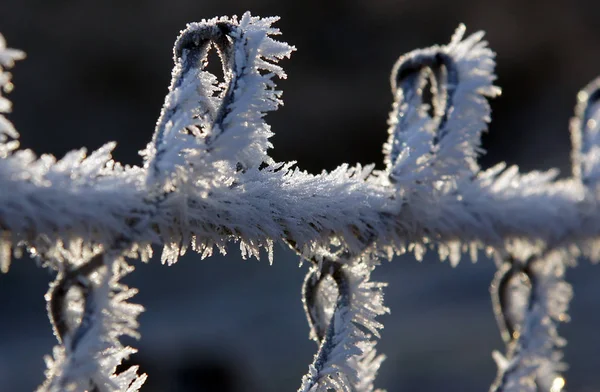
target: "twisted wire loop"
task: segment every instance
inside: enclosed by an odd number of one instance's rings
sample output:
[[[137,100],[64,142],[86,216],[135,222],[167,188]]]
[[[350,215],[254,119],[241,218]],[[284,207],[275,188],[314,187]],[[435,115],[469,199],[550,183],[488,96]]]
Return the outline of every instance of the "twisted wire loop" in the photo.
[[[45,297],[47,301],[48,314],[55,336],[60,344],[66,349],[67,353],[75,352],[79,344],[95,322],[96,304],[93,298],[94,283],[92,279],[92,275],[99,272],[105,266],[104,253],[99,253],[81,265],[64,271],[60,271]],[[68,294],[74,289],[79,289],[83,302],[83,311],[77,326],[69,325],[69,318],[64,315],[72,305]],[[41,388],[52,391],[52,383],[57,381],[53,379],[48,379],[46,384]],[[90,380],[90,392],[96,392],[100,390],[94,380]],[[57,388],[64,388],[64,385],[58,385]]]
[[[54,334],[60,344],[64,345],[74,351],[80,341],[87,332],[92,323],[91,318],[95,309],[91,296],[95,284],[91,276],[99,272],[105,266],[107,276],[111,274],[111,255],[116,259],[135,243],[136,237],[146,229],[152,217],[156,214],[160,204],[165,201],[166,195],[152,201],[146,200],[147,204],[154,203],[154,208],[139,212],[139,216],[128,224],[130,232],[121,234],[114,239],[111,246],[79,265],[75,266],[71,263],[64,265],[58,264],[59,271],[54,282],[50,283],[50,288],[46,296],[48,314]],[[67,319],[64,315],[64,311],[69,307],[68,293],[75,288],[79,289],[84,303],[82,318],[75,330],[68,324]]]
[[[494,313],[502,339],[507,346],[515,339],[518,338],[519,322],[522,322],[522,318],[516,319],[515,314],[511,314],[512,308],[510,302],[513,288],[511,284],[520,283],[525,286],[527,291],[531,291],[531,281],[527,272],[530,259],[523,263],[510,255],[499,267],[495,274],[490,287],[490,291]]]
[[[137,317],[144,310],[142,306],[126,301],[138,292],[119,282],[121,278],[134,269],[126,264],[119,250],[109,249],[96,254],[81,264],[63,263],[56,278],[46,295],[49,318],[60,346],[54,347],[54,358],[46,357],[48,368],[46,381],[39,387],[38,392],[86,391],[91,392],[104,392],[138,390],[148,377],[144,374],[137,375],[138,366],[132,366],[121,372],[117,372],[117,367],[130,355],[137,351],[133,348],[124,346],[120,341],[121,336],[126,335],[139,339]]]
[[[231,109],[230,105],[233,100],[234,93],[241,75],[237,69],[236,57],[234,55],[234,43],[243,39],[243,33],[234,24],[227,22],[217,22],[211,25],[204,25],[191,29],[185,30],[177,39],[174,46],[174,61],[182,65],[173,76],[172,89],[178,88],[191,73],[205,70],[207,63],[207,56],[211,46],[215,47],[219,55],[227,87],[219,95],[220,103],[218,108],[207,106],[211,110],[206,113],[211,123],[211,128],[217,132],[223,131],[221,127],[224,119]],[[163,132],[167,122],[180,107],[175,106],[169,109],[168,115],[160,119],[157,125],[157,132]],[[204,141],[209,144],[219,135],[213,134]],[[209,96],[205,90],[204,95]]]
[[[115,331],[108,331],[109,347],[114,348],[119,345],[119,336],[125,334],[138,339],[139,335],[135,330],[136,325],[135,316],[143,311],[143,306],[125,303],[124,300],[134,295],[138,290],[130,290],[126,286],[115,284],[128,270],[117,272],[126,265],[119,260],[134,243],[136,238],[147,226],[166,196],[159,196],[152,201],[155,207],[139,212],[139,217],[129,223],[129,233],[123,233],[115,238],[109,246],[76,267],[71,263],[58,265],[59,271],[46,296],[48,314],[53,331],[60,345],[65,349],[66,357],[76,358],[76,353],[81,342],[87,337],[91,329],[110,330],[100,318],[104,317],[115,318],[112,322],[116,324],[122,323],[125,327],[117,326]],[[48,377],[39,392],[63,391],[71,381],[68,376],[59,374],[55,377]],[[114,376],[125,379],[127,371],[120,376],[112,374],[108,371],[108,380],[104,374],[97,381],[94,376],[89,378],[89,392],[104,392],[106,384],[115,384],[109,377]],[[107,306],[118,308],[123,305],[132,318],[127,321],[120,315],[110,315],[116,309],[108,310]],[[141,385],[145,382],[146,375],[136,376],[137,366],[131,366],[128,372],[134,375],[130,382]],[[77,301],[82,301],[80,316],[67,315],[66,313],[74,307]],[[115,291],[120,291],[126,295],[118,300],[119,304],[108,305]],[[89,346],[84,355],[93,357],[100,353]],[[70,296],[73,290],[79,290],[79,298]],[[125,357],[136,350],[125,348]],[[116,278],[112,286],[110,281]],[[131,383],[125,380],[125,385]]]
[[[561,361],[563,356],[561,349],[567,342],[557,334],[557,323],[568,321],[567,309],[572,293],[572,288],[564,279],[564,272],[569,256],[565,251],[553,251],[540,256],[531,256],[523,262],[509,255],[495,275],[490,289],[492,296],[492,303],[498,326],[506,347],[506,357],[495,351],[494,356],[498,365],[498,374],[490,389],[491,392],[527,391],[536,392],[560,392],[566,383],[561,373],[567,368]]]
[[[55,335],[59,343],[66,344],[65,340],[70,338],[69,345],[71,349],[75,349],[79,341],[87,329],[87,322],[85,317],[89,315],[88,308],[88,299],[92,283],[90,278],[93,273],[97,272],[100,268],[104,266],[104,255],[101,253],[94,256],[82,265],[66,271],[60,271],[55,279],[46,295],[49,318]],[[74,332],[68,324],[64,312],[68,306],[68,300],[67,296],[72,288],[79,288],[85,303],[84,310],[84,316]]]
[[[396,97],[399,93],[405,101],[411,101],[413,97],[418,97],[424,104],[424,88],[427,81],[431,82],[431,88],[433,111],[436,118],[437,130],[442,132],[447,119],[448,113],[453,104],[453,93],[459,82],[458,71],[453,59],[440,46],[427,49],[414,51],[399,58],[392,69],[391,78],[392,92]],[[434,144],[443,139],[444,134],[436,134]]]
[[[134,338],[139,338],[136,317],[144,310],[142,306],[124,302],[138,292],[116,282],[131,270],[121,258],[134,243],[136,238],[146,227],[150,218],[165,198],[159,197],[155,200],[156,208],[147,210],[139,218],[129,222],[130,232],[121,234],[115,238],[110,246],[78,265],[72,263],[58,264],[59,271],[46,296],[48,315],[54,333],[68,361],[81,362],[81,356],[100,367],[106,367],[99,373],[89,372],[88,392],[100,392],[118,390],[135,386],[139,388],[146,380],[146,374],[136,375],[138,366],[132,366],[126,371],[120,374],[115,374],[116,368],[122,360],[137,351],[129,347],[123,347],[118,339],[122,335],[128,335]],[[38,392],[56,392],[74,388],[70,375],[57,373],[53,378],[49,376]],[[116,351],[119,347],[123,349],[121,356],[113,359],[112,368],[102,363],[102,357],[110,354],[111,349]],[[78,290],[79,297],[71,295],[74,290]],[[81,387],[81,376],[78,376],[77,384]],[[85,340],[83,350],[78,346]],[[73,313],[75,307],[77,315],[67,313]]]
[[[389,150],[386,159],[387,166],[393,166],[403,150],[407,147],[408,141],[403,137],[403,133],[426,115],[428,105],[425,101],[425,88],[429,81],[433,117],[429,132],[433,132],[432,147],[434,148],[443,140],[446,135],[445,127],[449,113],[453,105],[453,94],[459,82],[459,74],[453,59],[446,53],[442,47],[433,47],[428,49],[416,50],[399,58],[392,69],[390,82],[395,100],[398,122],[395,132],[391,132],[388,142]],[[391,176],[392,181],[395,176]]]
[[[302,286],[302,301],[310,331],[309,337],[319,345],[313,361],[309,368],[309,373],[303,377],[299,392],[327,392],[332,390],[347,392],[373,392],[375,378],[380,365],[385,357],[376,353],[373,337],[380,338],[378,330],[384,327],[374,318],[390,311],[383,304],[383,295],[382,290],[387,284],[370,281],[370,273],[377,263],[360,257],[353,257],[346,251],[339,249],[337,253],[310,257],[311,265]],[[285,241],[303,258],[302,254],[290,239]],[[370,245],[375,237],[370,236],[365,243]]]
[[[321,268],[315,265],[310,269],[305,279],[303,287],[303,303],[310,329],[310,337],[320,346],[313,362],[316,371],[310,381],[311,387],[317,383],[321,372],[328,360],[334,345],[333,340],[336,328],[336,313],[341,311],[350,305],[351,297],[349,290],[348,278],[343,270],[343,264],[337,261],[327,259],[322,262]],[[333,304],[319,303],[319,291],[326,283],[335,283],[335,301]],[[329,315],[325,308],[329,305],[333,305],[333,311]]]
[[[174,46],[174,61],[176,65],[174,69],[170,88],[155,129],[153,147],[156,152],[151,165],[153,176],[158,176],[160,163],[167,150],[173,148],[167,139],[177,137],[178,132],[187,131],[197,142],[201,141],[206,153],[210,153],[215,142],[226,129],[227,116],[231,113],[240,82],[247,72],[246,56],[239,56],[234,53],[245,50],[245,32],[232,22],[219,21],[214,23],[193,25],[184,30],[177,39]],[[219,55],[225,81],[217,85],[215,76],[205,71],[209,50],[214,47]],[[187,111],[192,111],[192,121],[183,125],[183,130],[174,125],[178,116]],[[193,86],[196,91],[188,92],[189,86]]]
[[[325,258],[321,262],[317,263],[313,262],[305,278],[302,289],[302,299],[308,323],[309,323],[311,339],[315,340],[318,344],[322,343],[327,334],[327,330],[332,329],[331,318],[332,316],[327,313],[325,308],[333,305],[334,310],[349,305],[350,299],[348,272],[344,269],[345,261]],[[319,292],[324,289],[331,291],[335,291],[335,303],[331,304],[323,301]],[[324,287],[332,282],[336,287]]]

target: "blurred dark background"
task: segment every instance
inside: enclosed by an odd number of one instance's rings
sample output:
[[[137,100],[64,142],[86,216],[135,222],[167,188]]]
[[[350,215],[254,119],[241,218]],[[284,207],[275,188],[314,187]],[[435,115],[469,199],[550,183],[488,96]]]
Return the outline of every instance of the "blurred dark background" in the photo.
[[[483,141],[488,153],[481,161],[485,167],[501,160],[520,165],[523,171],[559,167],[564,175],[570,174],[568,124],[578,89],[600,73],[600,2],[594,1],[409,1],[375,0],[369,1],[177,0],[163,1],[3,0],[0,6],[0,29],[11,47],[23,49],[29,57],[14,69],[13,121],[21,133],[22,145],[39,153],[63,155],[66,151],[84,146],[92,150],[113,139],[119,143],[114,156],[126,164],[140,164],[137,152],[149,141],[170,79],[172,42],[187,22],[251,10],[254,15],[279,15],[284,40],[298,47],[291,60],[283,62],[290,78],[278,84],[284,91],[285,107],[267,117],[275,132],[273,156],[278,161],[297,160],[300,167],[315,173],[345,162],[377,163],[382,168],[381,146],[386,138],[386,121],[392,98],[387,76],[397,56],[412,49],[447,42],[458,23],[465,22],[469,32],[484,29],[491,46],[497,53],[497,71],[503,95],[492,103],[494,121]],[[144,391],[296,391],[317,347],[309,339],[299,294],[306,266],[299,269],[295,257],[282,248],[276,250],[276,263],[270,268],[266,260],[242,262],[234,246],[227,258],[216,257],[203,261],[191,254],[169,269],[155,260],[147,265],[140,264],[127,282],[141,290],[137,300],[148,309],[141,317],[142,341],[134,343],[141,351],[131,359],[151,375]],[[378,348],[387,355],[377,385],[391,391],[485,391],[496,374],[490,351],[503,348],[490,307],[488,287],[494,272],[493,263],[482,258],[476,265],[464,260],[455,270],[431,257],[419,264],[407,256],[382,265],[375,276],[390,283],[386,299],[393,313],[381,318],[386,326]],[[43,381],[43,358],[55,343],[45,313],[43,295],[52,276],[28,260],[17,261],[8,275],[0,277],[0,391],[31,391]],[[567,275],[576,289],[571,311],[573,321],[560,329],[569,342],[565,352],[569,364],[567,385],[570,391],[600,391],[598,325],[599,269],[584,261]]]

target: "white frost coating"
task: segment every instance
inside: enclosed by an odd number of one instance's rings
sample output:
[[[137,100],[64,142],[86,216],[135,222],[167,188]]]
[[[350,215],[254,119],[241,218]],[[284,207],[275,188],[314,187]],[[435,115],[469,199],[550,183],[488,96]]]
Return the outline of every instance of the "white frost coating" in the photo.
[[[139,338],[137,317],[144,310],[142,306],[126,302],[137,293],[137,289],[132,289],[118,282],[122,277],[133,270],[133,267],[127,266],[124,260],[115,260],[111,266],[112,271],[102,266],[96,277],[97,281],[91,281],[90,292],[86,300],[86,310],[89,309],[89,315],[84,315],[82,308],[79,315],[70,314],[71,319],[78,319],[79,327],[63,337],[64,345],[54,346],[53,357],[46,357],[46,381],[37,392],[61,392],[65,391],[82,392],[95,388],[99,392],[137,392],[147,377],[145,374],[137,375],[138,366],[133,366],[119,374],[115,374],[116,368],[126,359],[138,350],[121,345],[119,338],[124,335]]]
[[[317,265],[326,255],[341,254],[350,262],[336,266],[338,291],[329,291],[328,301],[336,304],[319,352],[302,384],[301,391],[372,391],[374,378],[383,357],[376,355],[374,347],[380,325],[374,318],[388,310],[382,304],[381,284],[368,282],[376,258],[412,251],[419,260],[428,248],[437,247],[440,257],[456,265],[466,251],[474,258],[482,247],[490,254],[510,254],[523,259],[554,251],[562,257],[543,259],[539,298],[531,303],[519,341],[505,359],[497,355],[501,374],[520,384],[560,385],[555,322],[563,316],[571,289],[556,272],[564,269],[564,260],[579,253],[600,260],[600,187],[596,187],[600,171],[600,88],[597,81],[582,92],[573,122],[574,178],[556,181],[556,170],[520,174],[517,168],[501,164],[482,172],[477,165],[481,135],[491,118],[487,99],[500,93],[494,85],[494,56],[479,32],[464,39],[464,27],[459,28],[449,44],[416,51],[400,58],[391,77],[395,101],[390,120],[390,137],[384,148],[387,170],[374,172],[372,165],[351,167],[344,163],[331,172],[312,175],[294,167],[294,163],[275,163],[269,156],[271,130],[263,117],[282,103],[274,79],[286,77],[278,61],[290,55],[294,48],[271,37],[280,33],[272,25],[278,18],[258,18],[246,13],[240,18],[217,18],[187,25],[175,44],[172,80],[152,141],[144,152],[144,167],[124,167],[110,157],[115,144],[109,143],[88,155],[84,149],[71,152],[61,159],[18,149],[18,133],[3,115],[11,109],[10,102],[0,95],[0,270],[7,272],[12,255],[24,248],[60,273],[53,288],[61,288],[61,276],[74,275],[61,296],[56,290],[49,297],[54,326],[60,342],[48,362],[47,381],[40,390],[51,392],[66,390],[137,391],[145,379],[133,368],[114,376],[115,367],[134,350],[120,345],[119,335],[135,335],[140,307],[125,302],[134,292],[116,283],[126,269],[120,260],[125,256],[148,260],[152,253],[151,244],[163,245],[162,261],[172,264],[190,247],[207,258],[215,248],[224,253],[227,242],[239,242],[242,257],[259,256],[260,247],[266,248],[272,261],[274,242],[286,242]],[[4,70],[25,55],[7,48],[0,36],[0,88],[10,91],[10,75]],[[205,70],[208,49],[218,50],[226,79],[221,82]],[[99,270],[76,275],[90,263],[97,254],[109,259]],[[68,291],[81,286],[88,279],[80,308]],[[431,116],[423,92],[428,80],[432,87]]]
[[[260,246],[268,246],[271,239],[291,238],[301,246],[318,247],[336,238],[354,251],[362,249],[361,239],[366,233],[377,237],[376,245],[383,251],[399,251],[413,242],[442,243],[459,241],[463,244],[475,243],[499,247],[516,240],[542,245],[569,241],[581,245],[586,255],[594,258],[598,256],[597,238],[600,233],[600,211],[597,207],[598,195],[574,180],[551,182],[557,172],[519,174],[515,167],[505,170],[500,166],[478,174],[475,180],[438,182],[427,192],[412,192],[407,188],[395,189],[383,186],[380,177],[365,178],[369,171],[344,165],[329,174],[313,175],[280,164],[260,170],[251,169],[210,180],[191,179],[184,182],[187,173],[181,172],[176,193],[172,192],[146,227],[136,235],[136,243],[167,243],[170,261],[176,260],[180,246],[185,249],[190,242],[200,252],[209,255],[214,245],[223,248],[227,241],[242,241],[255,257]],[[110,244],[115,237],[130,233],[128,222],[138,219],[150,208],[145,200],[144,169],[124,168],[113,162],[110,155],[111,144],[87,158],[81,153],[70,154],[58,162],[46,155],[37,160],[29,150],[17,151],[0,162],[0,182],[6,191],[0,192],[0,226],[4,232],[3,245],[23,241],[38,248],[95,243]]]
[[[450,177],[459,177],[465,174],[472,175],[478,171],[476,159],[481,152],[480,141],[481,132],[487,129],[487,124],[490,120],[490,107],[486,99],[500,94],[500,89],[492,84],[495,79],[494,70],[494,53],[488,48],[481,31],[463,39],[466,26],[460,25],[448,45],[416,50],[400,57],[392,72],[392,87],[395,92],[395,101],[389,120],[389,139],[384,148],[387,171],[397,184],[414,187],[416,182],[425,183],[428,188],[434,182]],[[434,86],[434,95],[439,95],[438,101],[434,98],[434,117],[444,116],[443,120],[431,118],[428,112],[429,104],[423,102],[422,96],[425,85],[419,78],[426,71],[426,76],[439,75]],[[407,83],[416,86],[417,90],[405,88]]]
[[[204,136],[185,135],[171,127],[162,138],[165,151],[160,164],[166,200],[157,206],[150,166],[125,168],[113,161],[110,152],[115,144],[109,144],[86,158],[83,150],[69,154],[59,162],[49,156],[36,157],[28,150],[10,152],[0,163],[0,185],[11,192],[0,192],[0,227],[4,232],[1,249],[22,241],[37,247],[70,247],[72,243],[111,244],[115,237],[131,233],[130,223],[144,217],[148,224],[138,228],[134,244],[166,244],[165,260],[173,263],[189,244],[204,255],[210,255],[215,244],[223,250],[226,242],[238,240],[250,256],[258,256],[258,249],[282,238],[292,239],[302,248],[317,248],[337,239],[354,251],[362,250],[365,234],[375,236],[378,250],[388,254],[401,251],[414,242],[418,249],[437,244],[463,250],[464,245],[503,247],[516,239],[538,245],[567,241],[580,244],[588,256],[597,257],[597,239],[600,232],[600,211],[597,207],[598,195],[581,186],[578,179],[553,182],[552,172],[521,175],[514,169],[503,171],[499,167],[477,174],[474,181],[448,173],[428,186],[416,186],[410,177],[391,186],[385,173],[372,173],[369,168],[341,166],[333,172],[314,176],[282,164],[272,164],[260,170],[256,165],[266,161],[267,128],[260,113],[276,108],[276,94],[268,75],[260,76],[261,67],[277,73],[279,68],[253,55],[263,52],[266,59],[274,59],[289,54],[290,48],[270,40],[268,34],[273,19],[262,20],[245,16],[238,24],[230,21],[253,46],[247,61],[254,64],[253,72],[238,77],[242,85],[229,113],[223,120],[226,127],[208,150]],[[448,133],[436,155],[449,163],[468,160],[474,155],[466,148],[462,156],[449,144],[453,140],[477,152],[478,144],[474,142],[488,114],[487,104],[477,91],[491,92],[491,51],[472,38],[442,48],[454,57],[466,76],[467,87],[456,87],[454,107],[446,126],[458,130]],[[171,122],[187,126],[194,119],[193,100],[178,96],[181,91],[174,89],[166,99],[166,109],[173,102],[183,102]],[[148,163],[156,157],[149,148]],[[453,262],[457,261],[459,252],[453,251]],[[247,166],[242,170],[237,169],[241,161]],[[482,66],[467,72],[467,66]]]
[[[520,325],[515,331],[507,348],[507,358],[498,352],[493,352],[498,368],[498,374],[495,384],[490,389],[494,392],[522,392],[550,391],[553,385],[564,381],[559,374],[567,369],[562,361],[563,355],[561,349],[567,341],[558,335],[557,327],[558,323],[568,321],[568,306],[573,294],[571,285],[564,280],[565,268],[572,263],[568,252],[560,251],[531,262],[529,283],[531,292],[514,292],[513,296],[527,296],[523,298],[513,298],[514,302],[520,300],[526,304]],[[561,390],[562,386],[551,390],[557,392]]]
[[[324,302],[337,303],[336,307],[314,362],[309,367],[309,373],[303,377],[299,392],[326,392],[330,390],[349,392],[373,392],[373,383],[384,356],[376,354],[374,338],[380,338],[379,331],[384,326],[374,318],[390,311],[383,304],[383,288],[387,284],[370,281],[370,274],[373,268],[373,261],[363,259],[352,261],[340,268],[341,279],[338,283],[338,292],[324,291],[323,295],[337,295],[337,298],[328,298]]]
[[[147,166],[153,168],[149,178],[173,175],[176,167],[182,167],[187,174],[197,176],[196,181],[210,181],[220,174],[230,176],[229,171],[239,163],[245,168],[256,168],[263,163],[274,163],[265,152],[272,146],[268,140],[273,134],[263,118],[267,112],[276,110],[282,103],[280,99],[281,92],[275,89],[273,77],[286,78],[286,73],[275,63],[285,57],[289,57],[294,48],[270,37],[280,34],[279,30],[270,26],[279,18],[257,18],[246,12],[238,23],[237,18],[216,18],[198,23],[190,23],[181,33],[175,45],[175,64],[172,81],[158,122],[153,141],[146,152]],[[222,59],[226,83],[219,83],[216,76],[203,70],[210,45],[216,46]]]

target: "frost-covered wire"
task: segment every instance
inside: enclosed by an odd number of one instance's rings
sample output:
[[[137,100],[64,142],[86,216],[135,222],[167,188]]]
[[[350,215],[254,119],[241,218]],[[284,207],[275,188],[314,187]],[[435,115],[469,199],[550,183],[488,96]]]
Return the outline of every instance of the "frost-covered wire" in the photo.
[[[118,282],[122,277],[133,270],[123,259],[104,260],[111,257],[104,254],[98,254],[71,271],[61,272],[47,295],[49,312],[59,343],[53,350],[53,357],[46,357],[46,381],[37,392],[88,391],[101,392],[138,391],[148,377],[144,374],[137,375],[138,366],[132,366],[120,373],[116,373],[116,369],[126,359],[138,350],[121,345],[120,338],[123,334],[139,339],[137,317],[143,310],[142,306],[126,302],[138,292]]]
[[[278,239],[291,238],[302,247],[316,248],[326,246],[335,238],[356,253],[363,247],[362,235],[377,237],[377,250],[387,254],[401,251],[411,246],[420,253],[430,244],[436,243],[445,248],[481,247],[485,245],[500,247],[516,239],[534,243],[551,243],[566,238],[592,250],[600,232],[597,196],[572,180],[554,181],[556,172],[521,174],[514,168],[497,167],[465,177],[445,169],[453,165],[463,173],[479,142],[473,142],[482,130],[489,111],[484,95],[494,93],[491,53],[477,35],[461,42],[458,37],[442,49],[457,66],[459,80],[445,124],[446,135],[433,156],[429,145],[420,158],[413,139],[405,139],[403,154],[412,157],[419,166],[390,186],[386,174],[371,170],[372,166],[342,166],[329,173],[311,175],[288,164],[270,164],[264,168],[258,163],[267,161],[267,128],[263,114],[277,106],[271,78],[278,68],[262,58],[287,55],[291,49],[269,39],[264,26],[272,21],[257,22],[255,18],[245,17],[237,26],[257,34],[246,33],[249,51],[240,49],[255,65],[245,77],[233,110],[223,121],[229,127],[208,153],[203,135],[192,136],[186,127],[201,122],[197,110],[199,77],[170,91],[165,108],[175,101],[180,109],[166,125],[161,139],[166,152],[158,159],[152,145],[147,150],[147,167],[123,167],[111,159],[112,143],[87,156],[83,150],[71,153],[59,161],[49,156],[36,157],[28,150],[15,151],[0,162],[0,180],[10,192],[0,193],[0,225],[3,249],[12,248],[12,244],[27,243],[37,247],[90,243],[111,244],[115,235],[129,234],[132,222],[143,218],[149,220],[136,236],[135,243],[142,245],[153,243],[165,245],[164,261],[173,262],[190,245],[204,255],[210,255],[214,247],[224,250],[226,242],[238,240],[246,255],[258,255],[258,247],[268,248]],[[161,172],[169,197],[159,208],[152,202],[156,191],[152,166],[156,158],[165,165]],[[439,179],[419,191],[413,176],[433,169],[439,174],[428,178]],[[414,129],[408,133],[433,139],[427,130]],[[421,166],[421,162],[438,160],[441,164]],[[146,209],[158,209],[149,219]],[[243,171],[238,168],[240,161],[247,167]],[[206,132],[212,132],[209,125],[204,124]]]
[[[51,323],[53,327],[55,335],[59,343],[63,343],[69,332],[69,328],[68,324],[70,320],[63,314],[67,307],[68,301],[67,297],[71,289],[76,288],[80,289],[83,299],[87,304],[87,298],[89,297],[92,283],[91,279],[91,275],[97,273],[104,265],[104,258],[102,254],[98,254],[82,264],[68,271],[60,271],[55,281],[51,286],[50,290],[46,296],[48,301],[48,311]],[[84,321],[86,315],[84,311],[84,315],[75,335],[70,337],[72,346],[76,346],[80,337],[88,327]]]
[[[379,338],[379,330],[384,326],[374,318],[390,311],[383,304],[383,288],[386,284],[370,281],[370,274],[374,266],[373,261],[365,260],[333,260],[325,258],[321,263],[313,265],[306,278],[303,289],[303,301],[311,329],[311,338],[317,342],[319,348],[313,362],[309,367],[309,373],[304,376],[299,392],[325,392],[331,390],[349,392],[372,392],[374,379],[384,356],[376,354],[374,338]]]
[[[482,39],[484,33],[480,32],[463,39],[466,27],[461,24],[448,45],[416,50],[400,57],[394,66],[391,77],[392,91],[395,97],[394,106],[389,119],[389,140],[384,146],[385,159],[387,170],[395,182],[424,182],[429,183],[451,176],[472,175],[478,170],[476,159],[480,151],[480,133],[487,129],[487,124],[490,120],[490,109],[486,99],[498,95],[501,91],[491,83],[495,80],[493,53]],[[430,105],[423,100],[428,79],[431,85],[433,119],[429,114]]]
[[[276,110],[281,103],[280,96],[281,92],[275,89],[273,77],[286,78],[285,71],[275,63],[282,58],[289,57],[294,48],[270,37],[279,34],[279,30],[271,26],[278,18],[256,18],[246,12],[239,21],[235,18],[220,18],[189,24],[181,33],[174,46],[174,63],[171,85],[158,121],[153,140],[146,152],[147,160],[146,165],[150,167],[149,179],[153,180],[156,176],[169,177],[177,167],[193,168],[205,180],[211,179],[214,164],[232,164],[234,168],[256,168],[263,163],[273,163],[265,152],[271,145],[268,139],[273,134],[262,118],[266,112]],[[220,83],[217,77],[206,70],[208,52],[213,44],[221,59],[225,81]]]
[[[563,238],[549,244],[549,248],[541,250],[526,258],[527,252],[517,246],[513,253],[519,254],[520,259],[510,255],[500,266],[491,286],[493,307],[501,333],[506,345],[506,357],[495,351],[494,356],[498,366],[498,375],[490,390],[495,392],[518,391],[544,391],[559,392],[565,385],[565,379],[560,375],[567,367],[562,361],[561,347],[567,342],[557,334],[558,323],[568,321],[567,308],[572,295],[572,286],[564,280],[565,268],[575,263],[571,260],[583,250],[561,249],[565,244]],[[598,163],[598,133],[600,129],[600,79],[596,79],[578,93],[574,117],[571,122],[571,133],[573,145],[573,163],[574,187],[579,180],[586,195],[596,195]],[[587,250],[591,254],[597,253],[597,249]]]
[[[429,247],[456,266],[465,251],[474,259],[482,247],[491,255],[513,255],[514,260],[535,260],[524,264],[503,265],[497,277],[496,313],[508,347],[506,358],[496,355],[500,368],[495,390],[508,390],[522,384],[560,388],[560,343],[554,323],[564,317],[571,288],[561,279],[567,255],[580,254],[600,260],[600,192],[596,186],[600,149],[600,82],[596,81],[579,94],[575,118],[572,122],[574,178],[556,180],[557,170],[520,174],[517,168],[500,164],[482,172],[476,162],[482,150],[480,137],[491,117],[487,99],[501,92],[494,84],[494,56],[479,32],[465,38],[462,25],[448,44],[415,51],[399,58],[392,72],[393,108],[389,118],[389,138],[384,147],[386,170],[376,171],[373,165],[343,166],[314,176],[287,163],[276,163],[268,154],[272,132],[263,117],[283,104],[274,79],[286,77],[278,61],[289,56],[295,48],[272,38],[280,33],[273,25],[277,18],[258,18],[246,13],[240,18],[217,18],[187,25],[175,42],[172,80],[142,167],[124,167],[112,159],[113,142],[89,154],[83,149],[71,152],[61,159],[18,149],[18,133],[1,114],[10,111],[10,102],[0,95],[0,269],[7,272],[12,256],[24,248],[59,273],[48,295],[49,312],[59,343],[48,363],[47,379],[40,391],[135,391],[146,379],[133,367],[117,376],[114,369],[134,350],[119,343],[122,335],[136,336],[137,316],[143,309],[126,301],[135,291],[117,282],[129,269],[123,257],[150,259],[153,244],[164,246],[161,260],[171,265],[190,248],[207,258],[216,249],[224,254],[227,243],[238,242],[243,257],[258,256],[263,246],[272,262],[275,242],[289,243],[302,257],[315,260],[303,287],[304,303],[313,338],[320,347],[299,391],[372,391],[374,378],[383,357],[375,353],[375,338],[382,326],[375,318],[388,310],[382,304],[382,284],[369,281],[377,259],[411,251],[419,260]],[[0,87],[10,91],[10,76],[5,70],[24,54],[7,48],[0,38]],[[218,51],[225,79],[221,81],[205,69],[209,50]],[[531,288],[513,292],[506,289],[523,273]],[[431,94],[431,104],[427,102],[427,85]]]
[[[498,375],[490,390],[494,392],[544,391],[559,392],[565,386],[565,381],[561,374],[567,367],[562,361],[563,355],[561,349],[566,342],[557,332],[558,323],[570,320],[567,312],[572,293],[572,287],[564,279],[565,268],[572,263],[572,255],[565,251],[554,251],[542,257],[532,257],[524,261],[512,259],[506,263],[499,272],[491,289],[493,294],[497,292],[494,306],[500,328],[506,343],[506,357],[498,352],[493,352],[498,368]]]

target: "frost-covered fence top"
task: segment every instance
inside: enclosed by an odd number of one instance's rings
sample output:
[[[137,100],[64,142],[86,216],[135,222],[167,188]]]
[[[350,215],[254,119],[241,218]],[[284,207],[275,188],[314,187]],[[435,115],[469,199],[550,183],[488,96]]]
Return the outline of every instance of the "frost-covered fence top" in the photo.
[[[391,84],[394,101],[389,120],[389,138],[383,148],[386,170],[374,170],[372,165],[352,167],[344,164],[331,172],[312,176],[291,164],[275,162],[268,154],[272,132],[264,117],[281,104],[281,92],[276,89],[275,79],[287,77],[278,63],[295,49],[273,38],[280,33],[272,25],[278,18],[258,18],[246,13],[240,19],[223,17],[189,24],[175,41],[173,78],[152,139],[143,153],[143,167],[124,167],[111,158],[112,142],[89,154],[83,148],[60,159],[19,149],[17,130],[0,115],[0,267],[7,272],[13,255],[25,249],[59,273],[47,296],[49,316],[59,343],[48,362],[47,378],[40,391],[137,391],[146,378],[135,367],[116,375],[115,368],[134,350],[119,343],[121,334],[136,336],[137,316],[143,309],[126,301],[136,292],[118,282],[130,270],[123,257],[151,258],[151,245],[163,245],[162,261],[171,264],[190,247],[207,258],[215,248],[224,253],[227,242],[239,242],[243,257],[258,256],[261,246],[273,260],[273,244],[282,241],[312,263],[302,291],[312,337],[320,348],[302,383],[300,391],[372,391],[374,378],[383,357],[375,354],[375,339],[383,326],[374,319],[386,311],[382,301],[383,284],[368,281],[378,259],[411,250],[420,259],[427,247],[436,247],[442,260],[448,257],[454,266],[468,250],[474,260],[481,247],[497,258],[499,271],[493,284],[495,313],[507,344],[507,357],[495,354],[500,369],[493,390],[560,390],[565,382],[559,375],[561,343],[554,324],[565,319],[571,287],[561,279],[564,266],[580,253],[594,260],[600,259],[600,196],[597,185],[599,174],[600,82],[593,83],[579,94],[576,115],[571,125],[573,144],[573,177],[557,181],[557,170],[520,174],[517,168],[500,164],[486,171],[479,170],[480,137],[491,117],[487,99],[501,93],[494,85],[494,56],[479,32],[464,38],[465,26],[459,27],[448,45],[414,51],[399,58],[392,71]],[[11,88],[9,68],[24,55],[0,42],[0,84],[6,92]],[[224,81],[206,71],[208,51],[217,50],[223,67]],[[518,273],[528,277],[526,290],[513,290]],[[10,112],[10,102],[0,95],[0,112]],[[431,100],[427,103],[425,88],[431,89]]]

